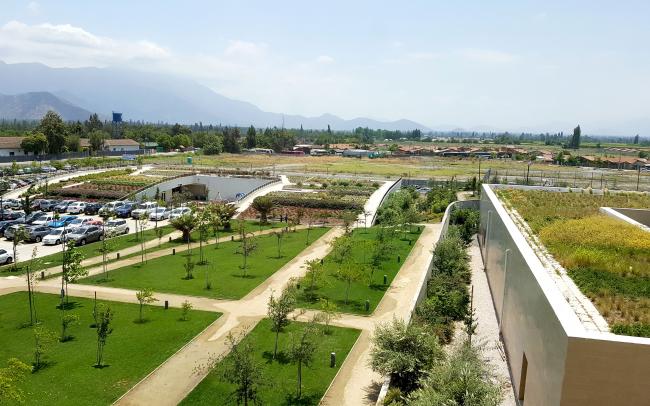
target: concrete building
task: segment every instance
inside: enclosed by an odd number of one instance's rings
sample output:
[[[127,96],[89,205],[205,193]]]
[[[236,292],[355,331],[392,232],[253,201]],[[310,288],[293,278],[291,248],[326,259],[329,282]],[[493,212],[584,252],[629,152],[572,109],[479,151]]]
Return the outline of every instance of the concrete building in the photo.
[[[580,301],[580,292],[572,293],[569,280],[564,287],[556,272],[540,260],[535,249],[494,192],[498,185],[483,185],[480,206],[481,216],[479,239],[486,272],[511,374],[515,393],[521,404],[547,406],[650,405],[650,338],[615,335],[598,327],[604,321],[590,301]]]
[[[21,149],[21,143],[25,137],[0,137],[0,156],[26,156],[31,154]]]
[[[137,141],[130,139],[106,139],[104,142],[104,150],[114,152],[136,152],[140,150],[140,145]],[[82,149],[86,149],[90,147],[89,139],[80,139],[80,146]]]

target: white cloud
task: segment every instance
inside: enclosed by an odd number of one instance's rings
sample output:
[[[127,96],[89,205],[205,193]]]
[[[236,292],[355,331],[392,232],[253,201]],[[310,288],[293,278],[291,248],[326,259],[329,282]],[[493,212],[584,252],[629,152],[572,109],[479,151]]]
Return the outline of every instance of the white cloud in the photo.
[[[144,40],[132,41],[122,41],[95,35],[81,28],[67,24],[55,25],[48,23],[33,25],[29,25],[16,21],[10,21],[0,28],[0,47],[2,51],[1,58],[8,62],[41,62],[54,66],[104,66],[120,63],[128,63],[134,60],[159,60],[169,58],[169,51],[151,41]]]
[[[264,57],[267,51],[267,45],[264,43],[257,43],[240,40],[231,40],[227,48],[225,49],[224,54],[229,57],[245,58],[258,59]]]
[[[516,55],[505,52],[493,50],[468,48],[457,51],[458,56],[459,55],[464,59],[473,62],[491,64],[505,64],[514,62],[518,59]]]
[[[316,58],[316,62],[322,64],[330,64],[334,62],[334,58],[331,57],[327,55],[321,55]]]

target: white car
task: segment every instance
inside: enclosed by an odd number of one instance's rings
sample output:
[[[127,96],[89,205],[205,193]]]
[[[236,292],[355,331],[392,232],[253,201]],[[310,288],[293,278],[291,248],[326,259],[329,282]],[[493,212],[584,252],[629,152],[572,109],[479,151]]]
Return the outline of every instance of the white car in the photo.
[[[157,208],[158,204],[155,202],[146,202],[138,204],[137,208],[132,211],[131,215],[133,219],[138,219],[143,217],[144,216],[148,216]]]
[[[86,206],[86,202],[75,202],[69,205],[68,205],[67,209],[68,213],[73,214],[80,214],[84,213],[84,210]]]
[[[170,211],[165,208],[160,207],[155,209],[154,209],[152,213],[149,215],[149,219],[153,221],[161,221],[165,219],[168,219],[170,215]]]
[[[125,204],[121,201],[114,201],[106,204],[100,209],[98,214],[101,216],[101,215],[105,213],[108,214],[115,214],[115,209]]]
[[[116,219],[114,220],[109,220],[104,227],[105,234],[108,236],[114,236],[122,234],[129,234],[129,228],[126,220],[122,219]]]
[[[193,211],[188,207],[177,207],[179,208],[175,208],[170,211],[169,220],[174,219],[182,216],[188,214],[189,214]]]
[[[73,231],[72,229],[65,228],[57,228],[55,229],[51,229],[49,234],[43,237],[42,241],[44,245],[57,245],[64,241],[65,241],[65,237]]]
[[[3,264],[9,264],[13,262],[13,258],[11,254],[5,250],[4,249],[0,249],[0,263]]]
[[[50,222],[55,220],[55,218],[53,215],[49,215],[45,214],[45,215],[40,216],[35,220],[32,223],[32,225],[46,225]]]
[[[72,229],[88,225],[90,225],[91,222],[96,221],[92,218],[77,218],[73,220],[65,227]]]

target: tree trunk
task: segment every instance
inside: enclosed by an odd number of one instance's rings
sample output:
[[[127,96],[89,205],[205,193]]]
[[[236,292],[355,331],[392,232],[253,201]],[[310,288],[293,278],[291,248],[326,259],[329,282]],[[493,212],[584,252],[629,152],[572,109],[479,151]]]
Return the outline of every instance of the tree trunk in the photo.
[[[279,336],[279,329],[280,328],[276,329],[275,344],[274,349],[274,353],[273,358],[274,360],[277,355],[278,342]]]
[[[302,375],[301,377],[302,367],[302,363],[300,360],[298,363],[298,398],[302,397],[301,396],[301,381]]]
[[[351,281],[349,278],[347,282],[346,293],[346,297],[345,302],[346,306],[348,304],[349,294],[350,287]]]

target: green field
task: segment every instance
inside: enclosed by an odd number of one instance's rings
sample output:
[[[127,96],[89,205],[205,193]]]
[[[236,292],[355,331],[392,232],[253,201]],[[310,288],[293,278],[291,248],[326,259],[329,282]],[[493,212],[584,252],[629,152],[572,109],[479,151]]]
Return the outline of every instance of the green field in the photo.
[[[297,366],[286,361],[283,351],[290,345],[291,333],[297,333],[305,327],[305,323],[293,322],[280,333],[279,348],[280,354],[275,361],[270,360],[273,353],[275,336],[271,329],[271,325],[268,319],[264,319],[248,334],[244,340],[253,340],[255,351],[255,357],[262,367],[262,374],[267,384],[260,389],[261,405],[317,405],[324,394],[359,335],[360,331],[352,329],[331,327],[331,334],[327,335],[323,334],[316,337],[317,346],[312,367],[303,367],[302,378],[302,396],[299,400],[295,398],[297,382]],[[231,397],[235,385],[222,381],[217,374],[213,371],[193,390],[181,404],[186,405],[201,405],[236,404],[235,399]],[[335,352],[337,360],[336,367],[330,368],[329,364],[331,352]]]
[[[395,277],[419,236],[420,232],[418,227],[414,226],[411,232],[405,234],[400,232],[389,236],[385,254],[381,259],[379,266],[375,267],[371,281],[370,278],[370,270],[367,269],[363,278],[350,284],[348,303],[345,303],[345,298],[347,282],[337,279],[334,275],[339,265],[333,261],[331,254],[324,258],[324,267],[322,281],[317,283],[315,289],[310,289],[310,279],[306,276],[301,282],[298,307],[313,308],[320,308],[319,298],[323,298],[336,303],[341,312],[368,314],[374,310]],[[356,229],[352,231],[351,236],[353,243],[352,260],[357,266],[370,268],[371,254],[370,244],[376,239],[381,227],[376,226],[368,229]],[[369,312],[365,310],[365,300],[369,300]],[[383,275],[387,275],[387,282],[384,286]]]
[[[220,314],[200,311],[192,311],[187,321],[180,321],[181,310],[177,309],[165,309],[161,307],[148,307],[145,311],[146,323],[136,323],[138,316],[138,305],[113,302],[106,302],[114,312],[113,332],[108,338],[104,354],[107,367],[94,369],[97,340],[96,330],[89,327],[93,321],[93,301],[89,299],[69,298],[74,307],[71,311],[80,316],[80,323],[69,328],[74,339],[64,343],[54,341],[46,358],[47,367],[27,376],[21,387],[24,391],[25,404],[34,405],[106,405],[114,401],[216,319]],[[19,292],[0,297],[0,367],[10,358],[15,357],[28,364],[33,361],[34,336],[31,328],[22,326],[29,318],[27,292]],[[39,318],[44,326],[58,334],[60,333],[60,312],[56,307],[60,301],[57,295],[37,294],[35,298]]]
[[[186,275],[185,269],[188,253],[184,252],[174,255],[168,255],[147,261],[146,263],[123,267],[109,272],[107,282],[102,274],[83,279],[78,283],[137,289],[147,287],[156,291],[214,298],[238,299],[244,296],[306,248],[307,229],[286,233],[281,242],[282,248],[282,256],[278,258],[276,237],[270,234],[256,237],[257,249],[249,255],[246,277],[240,267],[243,263],[243,256],[239,253],[240,241],[228,241],[204,246],[204,252],[208,263],[204,265],[195,264],[193,279],[184,279]],[[321,227],[310,229],[310,242],[314,241],[329,230]],[[194,248],[191,255],[194,262],[199,262],[199,248]],[[206,272],[212,288],[206,290]]]

